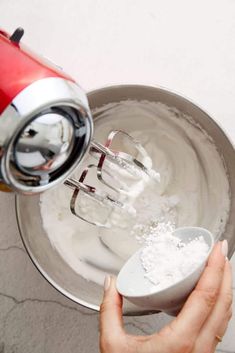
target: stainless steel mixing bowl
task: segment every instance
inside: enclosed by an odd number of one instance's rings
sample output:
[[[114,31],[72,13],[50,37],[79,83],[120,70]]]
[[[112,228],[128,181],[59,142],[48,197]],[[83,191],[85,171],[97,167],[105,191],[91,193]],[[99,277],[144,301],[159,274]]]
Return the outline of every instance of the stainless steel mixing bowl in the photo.
[[[57,252],[52,246],[43,228],[39,207],[39,196],[26,197],[24,196],[16,196],[16,211],[20,233],[24,244],[33,262],[44,277],[57,289],[66,296],[78,303],[92,309],[98,310],[102,295],[102,288],[94,283],[87,281],[76,273],[63,260]],[[145,100],[164,103],[169,106],[174,107],[193,118],[213,139],[220,153],[223,157],[228,174],[231,193],[231,208],[229,217],[223,237],[227,239],[229,244],[229,258],[233,254],[235,247],[235,222],[234,218],[235,210],[235,151],[232,144],[221,128],[210,116],[197,106],[188,100],[176,94],[160,88],[137,85],[123,85],[104,88],[93,91],[88,94],[89,101],[91,109],[98,107],[111,102],[117,102],[128,99],[141,100]],[[126,303],[125,304],[125,313],[134,315],[150,313]]]

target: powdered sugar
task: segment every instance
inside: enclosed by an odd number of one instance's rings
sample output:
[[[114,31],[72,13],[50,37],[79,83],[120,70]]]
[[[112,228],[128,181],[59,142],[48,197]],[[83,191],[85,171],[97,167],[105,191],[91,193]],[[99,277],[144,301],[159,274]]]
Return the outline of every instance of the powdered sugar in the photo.
[[[138,224],[136,224],[133,228],[133,234],[135,231],[136,238],[140,243],[144,243],[146,246],[150,245],[150,246],[154,243],[160,238],[158,237],[163,237],[170,236],[175,229],[175,224],[170,221],[164,221],[164,218],[158,221],[154,220],[146,225]]]
[[[175,226],[169,222],[168,223],[160,222],[145,237],[145,243],[146,245],[140,255],[140,261],[146,273],[145,277],[149,279],[157,288],[159,290],[166,288],[178,282],[194,271],[205,259],[208,253],[209,248],[202,235],[185,244],[177,237],[171,234]]]

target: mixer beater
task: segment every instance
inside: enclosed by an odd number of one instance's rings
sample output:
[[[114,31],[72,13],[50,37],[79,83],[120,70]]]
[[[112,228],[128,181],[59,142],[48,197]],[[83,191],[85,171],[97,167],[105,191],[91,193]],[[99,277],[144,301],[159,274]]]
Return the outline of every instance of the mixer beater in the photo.
[[[109,227],[109,223],[105,222],[101,223],[97,221],[89,219],[76,210],[78,198],[81,193],[94,201],[98,202],[98,207],[106,206],[111,211],[115,209],[129,214],[130,216],[134,216],[136,212],[133,206],[127,202],[130,189],[130,182],[132,186],[134,181],[136,182],[142,179],[147,180],[151,179],[153,181],[159,183],[161,175],[152,169],[152,162],[146,151],[142,145],[130,135],[126,132],[121,130],[113,130],[108,135],[107,141],[103,144],[93,140],[90,145],[89,154],[97,160],[97,163],[89,164],[83,171],[78,179],[72,178],[67,179],[64,184],[74,190],[70,202],[70,210],[75,216],[87,222],[96,226]],[[107,188],[108,192],[99,190],[94,186],[89,185],[85,180],[91,171],[95,171],[97,180]]]

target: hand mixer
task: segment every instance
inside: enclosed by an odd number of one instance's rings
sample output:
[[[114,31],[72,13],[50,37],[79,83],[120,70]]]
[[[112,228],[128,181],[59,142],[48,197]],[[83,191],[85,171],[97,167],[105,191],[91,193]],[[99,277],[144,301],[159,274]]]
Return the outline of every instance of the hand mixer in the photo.
[[[76,200],[80,192],[102,203],[125,210],[126,205],[108,193],[99,191],[93,186],[86,184],[85,179],[91,170],[96,170],[98,180],[116,193],[125,193],[129,187],[111,172],[117,168],[122,169],[134,177],[146,175],[155,180],[159,180],[159,175],[143,162],[148,156],[144,148],[132,137],[124,131],[111,131],[104,145],[92,140],[93,130],[93,122],[86,95],[74,80],[60,69],[44,58],[39,57],[25,48],[20,42],[24,32],[22,28],[19,28],[11,35],[0,29],[0,191],[13,191],[29,195],[43,192],[56,185],[63,182],[74,190],[71,200],[70,207],[73,214],[95,225],[102,225],[97,222],[92,222],[77,213],[75,209]],[[81,162],[87,151],[96,159],[97,163],[89,165],[82,173],[79,179],[69,178],[71,174]],[[115,139],[120,136],[135,150],[136,157],[124,151],[114,150],[112,146]]]

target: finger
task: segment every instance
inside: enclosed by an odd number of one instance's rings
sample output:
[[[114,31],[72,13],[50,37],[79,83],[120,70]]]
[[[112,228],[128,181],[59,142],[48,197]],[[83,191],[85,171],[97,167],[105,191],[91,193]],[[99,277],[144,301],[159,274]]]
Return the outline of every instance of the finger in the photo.
[[[100,341],[102,345],[106,345],[111,344],[122,337],[120,336],[124,334],[123,324],[122,313],[122,298],[116,289],[116,279],[110,276],[107,276],[105,280],[104,293],[103,301],[100,307]]]
[[[183,308],[178,316],[170,325],[171,330],[173,330],[178,337],[190,337],[191,342],[195,342],[196,339],[205,321],[210,314],[216,302],[222,281],[225,262],[225,258],[227,255],[227,240],[216,244],[208,260],[208,262],[195,289],[190,295]]]
[[[224,273],[222,283],[218,299],[211,314],[208,319],[205,323],[202,328],[195,346],[195,352],[201,352],[203,347],[207,346],[209,351],[214,351],[216,346],[219,342],[218,338],[216,338],[217,335],[222,338],[227,330],[228,323],[231,318],[232,312],[232,270],[229,261],[225,261]]]

